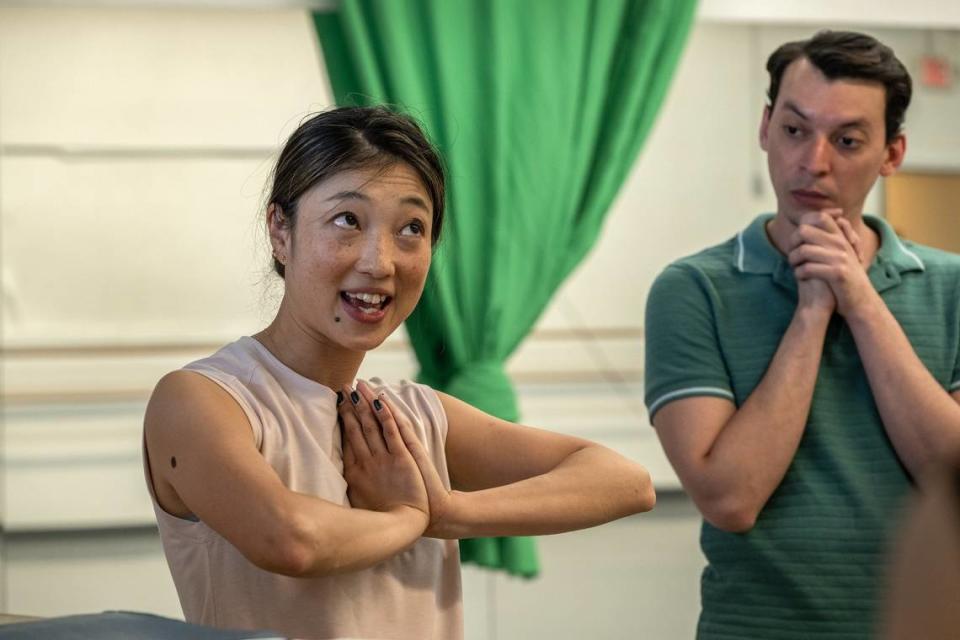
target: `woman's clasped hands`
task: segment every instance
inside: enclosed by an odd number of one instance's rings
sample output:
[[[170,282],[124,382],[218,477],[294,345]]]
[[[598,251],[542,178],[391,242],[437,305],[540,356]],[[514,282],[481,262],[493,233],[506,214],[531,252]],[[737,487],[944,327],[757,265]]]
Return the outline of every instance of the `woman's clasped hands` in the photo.
[[[436,537],[452,499],[452,492],[445,487],[425,447],[416,434],[413,424],[383,393],[376,394],[366,382],[359,381],[355,390],[343,387],[338,405],[342,439],[344,474],[348,487],[348,496],[351,507],[383,512],[393,512],[417,519],[422,523],[423,535]]]

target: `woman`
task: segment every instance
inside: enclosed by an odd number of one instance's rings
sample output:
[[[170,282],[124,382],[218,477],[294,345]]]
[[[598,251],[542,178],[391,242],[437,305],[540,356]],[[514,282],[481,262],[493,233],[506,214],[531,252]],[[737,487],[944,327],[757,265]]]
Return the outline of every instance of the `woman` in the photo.
[[[646,470],[612,451],[580,439],[508,423],[420,384],[352,383],[365,353],[381,344],[411,312],[421,295],[444,215],[444,173],[437,154],[413,120],[381,108],[342,108],[309,117],[291,136],[278,158],[266,218],[276,271],[284,281],[284,295],[275,319],[267,328],[161,379],[149,403],[145,420],[145,467],[167,557],[187,620],[221,627],[270,629],[296,637],[428,638],[449,639],[463,636],[457,537],[555,533],[591,526],[652,508],[655,498]]]

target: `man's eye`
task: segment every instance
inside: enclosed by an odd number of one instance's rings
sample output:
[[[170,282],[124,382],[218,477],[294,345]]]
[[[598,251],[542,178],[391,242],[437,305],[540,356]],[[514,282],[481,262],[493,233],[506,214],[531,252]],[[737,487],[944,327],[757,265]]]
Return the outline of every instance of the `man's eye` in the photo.
[[[840,146],[846,149],[857,149],[860,145],[860,141],[854,137],[846,136],[841,136],[839,139]]]
[[[800,128],[796,126],[790,125],[785,125],[784,128],[785,133],[790,137],[798,137],[802,133]]]
[[[356,216],[352,213],[348,212],[344,212],[336,216],[333,221],[336,225],[342,228],[352,229],[357,227],[359,222]]]

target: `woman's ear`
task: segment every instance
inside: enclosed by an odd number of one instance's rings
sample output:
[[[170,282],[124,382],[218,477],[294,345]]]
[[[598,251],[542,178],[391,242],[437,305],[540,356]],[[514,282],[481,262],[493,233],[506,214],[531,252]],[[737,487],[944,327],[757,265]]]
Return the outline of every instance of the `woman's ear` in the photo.
[[[267,209],[266,221],[273,255],[281,264],[286,265],[290,254],[290,247],[291,229],[290,220],[281,207],[275,203],[271,203]]]

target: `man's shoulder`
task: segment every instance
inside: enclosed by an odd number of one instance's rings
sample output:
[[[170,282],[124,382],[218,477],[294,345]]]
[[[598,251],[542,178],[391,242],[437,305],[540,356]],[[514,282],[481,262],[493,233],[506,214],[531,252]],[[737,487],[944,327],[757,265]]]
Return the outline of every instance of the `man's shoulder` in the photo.
[[[737,235],[723,242],[707,247],[696,252],[677,259],[670,263],[667,268],[677,268],[683,270],[706,272],[704,273],[727,272],[733,266],[735,254],[737,250]]]
[[[737,248],[737,235],[723,242],[705,248],[677,259],[667,265],[658,275],[655,281],[655,286],[671,288],[678,286],[711,283],[715,285],[726,278],[736,276],[735,259]]]
[[[931,271],[951,273],[960,275],[960,254],[947,251],[930,246],[910,241],[905,239],[900,240],[906,250],[916,255],[923,264],[926,271]]]

